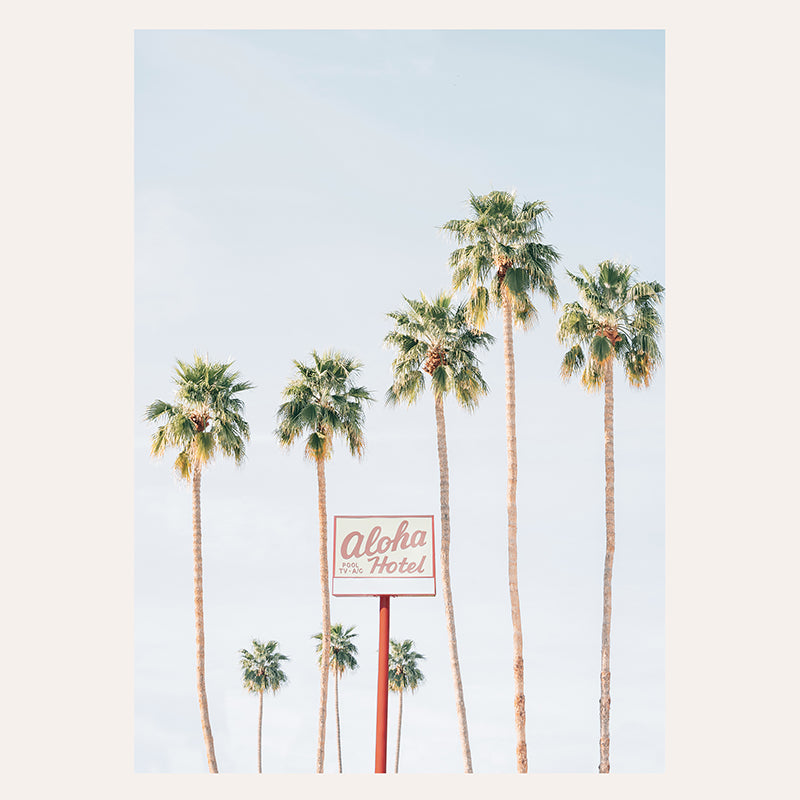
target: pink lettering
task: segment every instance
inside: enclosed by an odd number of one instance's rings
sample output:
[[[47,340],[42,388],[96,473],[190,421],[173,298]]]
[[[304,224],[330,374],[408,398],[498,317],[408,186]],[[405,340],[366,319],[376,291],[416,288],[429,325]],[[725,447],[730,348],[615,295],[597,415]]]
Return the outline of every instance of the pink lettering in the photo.
[[[392,551],[396,551],[399,545],[401,550],[409,548],[409,536],[407,530],[408,524],[407,520],[403,520],[398,527],[394,540],[392,542]]]
[[[357,530],[350,531],[341,541],[340,554],[342,560],[355,559],[366,557],[371,565],[370,574],[378,574],[399,572],[405,574],[424,574],[425,555],[420,562],[411,561],[405,556],[399,562],[395,560],[390,561],[386,553],[418,548],[426,546],[427,530],[416,530],[409,535],[408,520],[403,519],[399,525],[394,536],[383,536],[381,527],[376,525],[367,535]],[[385,556],[381,561],[380,555]]]
[[[378,574],[382,574],[385,569],[388,573],[395,571],[389,569],[388,556],[384,556],[383,561],[379,563],[379,556],[375,556],[369,559],[372,566],[369,574],[373,574],[377,571]],[[392,565],[396,568],[396,564],[392,561]]]
[[[368,536],[365,548],[365,554],[368,556],[372,556],[377,550],[377,541],[381,532],[380,526],[375,526]]]
[[[410,547],[415,547],[424,545],[426,541],[426,532],[422,530],[415,530],[411,538]]]
[[[363,537],[361,533],[357,531],[353,531],[343,538],[340,550],[343,559],[348,559],[354,557],[359,557],[363,554],[362,551]],[[352,550],[347,550],[351,540],[355,540],[354,545]]]
[[[391,574],[397,571],[401,573],[424,573],[424,564],[427,556],[424,556],[417,566],[417,562],[409,562],[405,557],[399,564],[395,561],[389,561],[388,556],[384,555],[383,560],[377,555],[368,559],[371,565],[370,574],[382,574],[385,572]]]

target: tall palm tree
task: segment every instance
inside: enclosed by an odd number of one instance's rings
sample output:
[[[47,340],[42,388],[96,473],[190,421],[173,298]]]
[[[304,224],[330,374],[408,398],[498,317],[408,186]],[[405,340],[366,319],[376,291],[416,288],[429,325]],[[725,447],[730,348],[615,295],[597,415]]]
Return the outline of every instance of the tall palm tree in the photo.
[[[363,364],[336,351],[327,351],[321,354],[312,351],[309,365],[295,360],[296,376],[284,389],[282,395],[284,399],[277,412],[278,424],[276,435],[281,445],[288,448],[307,432],[304,453],[316,463],[318,490],[319,547],[323,623],[322,627],[321,682],[316,771],[320,774],[324,769],[325,734],[329,667],[330,663],[330,601],[329,594],[325,462],[332,455],[334,437],[339,436],[345,439],[352,455],[360,457],[364,449],[364,407],[366,402],[372,401],[371,393],[364,387],[354,385],[353,381]]]
[[[345,630],[341,623],[335,623],[330,630],[330,670],[334,675],[335,714],[336,720],[338,767],[340,773],[342,773],[341,738],[340,731],[339,697],[338,686],[339,680],[347,670],[354,670],[359,667],[356,658],[358,651],[353,639],[357,634],[353,633],[356,626],[352,626]],[[317,646],[317,651],[320,655],[320,664],[322,656],[322,643],[323,635],[321,631],[313,636],[321,642]]]
[[[213,363],[195,354],[194,362],[177,361],[174,380],[177,385],[175,402],[171,404],[160,400],[153,402],[144,413],[147,421],[162,422],[152,437],[152,454],[157,457],[173,446],[179,450],[174,467],[181,478],[191,482],[192,490],[195,624],[196,631],[197,683],[203,733],[210,773],[218,772],[207,702],[205,682],[205,644],[204,631],[200,495],[202,470],[219,451],[241,465],[245,454],[245,443],[249,438],[249,426],[243,416],[243,402],[237,395],[253,385],[241,380],[239,372],[232,370],[233,363]]]
[[[447,631],[465,773],[472,773],[472,766],[462,682],[458,656],[449,562],[450,542],[449,472],[443,399],[446,394],[454,394],[458,402],[469,410],[475,409],[479,397],[487,392],[487,386],[480,372],[475,350],[489,345],[494,339],[490,334],[477,331],[468,323],[466,304],[454,305],[450,295],[441,292],[434,300],[428,300],[423,293],[420,300],[406,300],[407,308],[387,314],[395,323],[395,329],[384,338],[386,343],[396,348],[398,353],[393,362],[394,381],[386,395],[387,403],[394,404],[404,401],[410,404],[416,401],[425,387],[424,373],[428,375],[434,398],[440,478],[441,545],[440,559]]]
[[[425,658],[413,650],[414,642],[407,639],[402,642],[392,639],[390,643],[388,670],[388,685],[390,690],[397,692],[399,696],[395,772],[398,773],[399,767],[401,726],[402,722],[403,695],[406,690],[414,692],[424,680],[424,676],[418,666],[417,661]]]
[[[558,336],[561,343],[573,343],[562,361],[561,374],[565,381],[580,370],[583,385],[590,391],[604,387],[605,490],[606,545],[604,571],[600,688],[600,773],[609,773],[611,583],[615,546],[615,496],[613,364],[616,360],[621,363],[629,383],[636,387],[647,387],[661,358],[658,342],[661,329],[661,319],[655,307],[663,299],[664,287],[656,282],[634,282],[635,268],[604,260],[593,275],[580,266],[581,276],[567,273],[579,289],[579,301],[565,304],[559,321]]]
[[[506,397],[508,558],[508,574],[513,636],[513,667],[517,771],[523,773],[528,769],[525,727],[524,662],[517,568],[517,467],[515,377],[513,341],[513,322],[527,328],[535,321],[537,314],[532,298],[534,291],[542,292],[550,301],[555,311],[558,301],[558,293],[553,276],[553,267],[559,259],[558,251],[541,241],[541,220],[550,215],[547,205],[540,201],[518,203],[513,192],[494,191],[482,196],[470,195],[471,219],[448,221],[441,227],[452,234],[461,246],[450,255],[450,263],[454,288],[469,287],[468,308],[473,322],[481,329],[485,324],[491,307],[502,308]]]
[[[281,662],[289,659],[278,651],[279,644],[275,641],[269,641],[265,644],[255,638],[252,642],[253,652],[244,649],[240,651],[243,676],[243,685],[249,691],[259,695],[258,731],[258,773],[262,773],[262,736],[263,696],[264,692],[270,690],[275,694],[283,683],[287,681],[287,677],[281,668]]]

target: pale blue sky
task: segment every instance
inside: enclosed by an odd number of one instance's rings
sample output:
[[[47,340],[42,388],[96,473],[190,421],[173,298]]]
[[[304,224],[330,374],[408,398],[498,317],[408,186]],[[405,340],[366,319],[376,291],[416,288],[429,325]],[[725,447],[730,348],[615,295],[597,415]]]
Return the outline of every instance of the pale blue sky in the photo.
[[[464,213],[467,193],[514,187],[521,198],[546,200],[553,213],[544,237],[563,254],[557,279],[564,301],[574,298],[564,271],[612,257],[639,266],[642,278],[665,281],[664,248],[664,37],[661,31],[137,32],[135,69],[136,287],[136,413],[157,397],[170,399],[173,361],[197,351],[232,360],[258,387],[244,397],[254,436],[244,468],[213,464],[205,476],[203,501],[209,707],[222,772],[254,772],[257,703],[241,687],[236,652],[254,637],[277,639],[289,658],[289,686],[265,702],[264,771],[313,772],[318,683],[311,636],[319,627],[315,479],[300,452],[282,453],[273,439],[274,415],[294,358],[332,346],[364,360],[363,382],[381,399],[390,379],[391,354],[381,346],[390,312],[407,296],[447,287],[450,242],[436,227]],[[603,543],[602,400],[559,380],[554,314],[541,302],[538,327],[516,337],[520,497],[520,560],[530,761],[534,772],[595,772]],[[502,353],[497,345],[482,360],[492,393],[472,417],[448,403],[455,610],[475,771],[512,772],[511,640],[505,565],[505,460]],[[612,769],[623,772],[658,772],[664,768],[664,368],[646,393],[617,386],[617,545],[612,652]],[[169,461],[150,461],[148,426],[136,424],[136,771],[201,772],[206,770],[194,681],[189,492],[172,477]],[[439,513],[432,402],[428,396],[410,411],[374,405],[367,416],[367,457],[358,464],[341,447],[329,466],[328,514]],[[414,639],[426,658],[427,683],[405,704],[402,771],[459,772],[461,767],[440,598],[393,601],[392,636]],[[333,620],[358,625],[362,669],[342,682],[344,771],[373,771],[377,599],[333,598]],[[333,726],[326,766],[335,770]],[[475,592],[478,569],[486,583]]]

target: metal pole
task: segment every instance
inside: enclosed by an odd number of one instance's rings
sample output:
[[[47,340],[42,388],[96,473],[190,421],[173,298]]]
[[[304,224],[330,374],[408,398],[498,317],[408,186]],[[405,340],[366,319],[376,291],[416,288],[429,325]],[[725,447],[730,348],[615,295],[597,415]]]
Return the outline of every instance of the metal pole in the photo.
[[[386,773],[387,755],[388,701],[388,671],[390,595],[380,595],[379,624],[379,649],[378,672],[376,740],[375,773]]]

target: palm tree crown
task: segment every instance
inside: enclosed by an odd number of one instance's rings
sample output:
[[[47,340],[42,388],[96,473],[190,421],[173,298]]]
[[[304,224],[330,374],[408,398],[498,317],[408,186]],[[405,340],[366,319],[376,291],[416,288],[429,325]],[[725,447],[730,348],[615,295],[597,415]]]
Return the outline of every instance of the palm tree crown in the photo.
[[[466,302],[454,307],[451,295],[443,292],[431,301],[422,293],[420,300],[405,299],[408,308],[387,314],[395,323],[395,329],[384,338],[385,343],[397,347],[398,354],[393,362],[394,382],[385,395],[387,402],[394,405],[402,399],[410,404],[417,400],[425,385],[424,372],[429,375],[431,387],[436,397],[452,393],[464,408],[473,409],[479,397],[487,393],[488,388],[480,372],[478,360],[474,353],[475,348],[487,348],[494,339],[490,334],[475,330],[468,323]]]
[[[582,369],[581,381],[588,390],[598,389],[604,381],[603,365],[610,358],[621,362],[630,383],[638,388],[650,385],[653,372],[662,359],[657,340],[661,329],[661,319],[655,307],[663,299],[664,287],[657,282],[634,282],[635,268],[610,261],[604,261],[598,265],[597,274],[592,276],[583,266],[579,267],[581,275],[568,274],[579,289],[579,301],[565,304],[559,321],[558,336],[562,343],[574,343],[564,356],[561,367],[561,375],[566,380]]]
[[[169,446],[179,449],[174,468],[182,478],[189,479],[195,467],[205,465],[220,451],[240,465],[245,455],[245,443],[249,438],[249,426],[243,416],[243,403],[237,394],[254,386],[249,382],[240,380],[240,373],[232,370],[232,363],[213,363],[196,355],[193,362],[177,361],[175,380],[177,385],[176,401],[172,404],[157,399],[146,410],[145,417],[147,421],[164,421],[152,437],[152,455],[161,456]]]
[[[356,626],[352,626],[345,630],[340,622],[330,626],[330,670],[342,677],[347,670],[354,670],[358,668],[357,657],[358,650],[353,640],[358,634],[353,633]],[[322,632],[314,634],[313,638],[320,640],[316,650],[320,655],[319,663],[322,659]]]
[[[352,455],[361,456],[364,448],[364,403],[373,400],[371,394],[366,388],[353,385],[353,377],[360,371],[362,364],[338,352],[330,351],[321,354],[311,351],[312,363],[293,362],[298,374],[283,390],[284,403],[278,408],[278,426],[276,432],[279,442],[284,446],[290,446],[307,431],[305,455],[316,460],[325,460],[331,457],[333,449],[333,438],[337,435],[344,437]]]
[[[252,642],[252,651],[243,648],[240,652],[244,687],[250,692],[257,693],[268,691],[275,693],[288,679],[281,667],[281,662],[290,660],[278,651],[279,644],[275,640],[264,643],[255,638]]]
[[[559,258],[557,250],[541,241],[540,221],[551,214],[543,201],[518,203],[514,192],[494,191],[480,197],[470,192],[470,206],[474,217],[464,220],[450,220],[441,228],[453,234],[461,247],[452,252],[450,259],[454,289],[467,285],[470,292],[468,307],[471,318],[480,328],[484,327],[491,306],[503,307],[503,287],[508,291],[515,320],[525,328],[535,320],[537,313],[531,298],[532,292],[537,289],[547,296],[555,309],[558,302],[558,293],[552,271]]]
[[[418,660],[424,659],[423,655],[413,650],[414,642],[407,639],[402,642],[392,639],[390,643],[389,657],[388,680],[389,687],[392,691],[401,692],[408,690],[414,692],[424,680],[424,676],[417,664]]]

